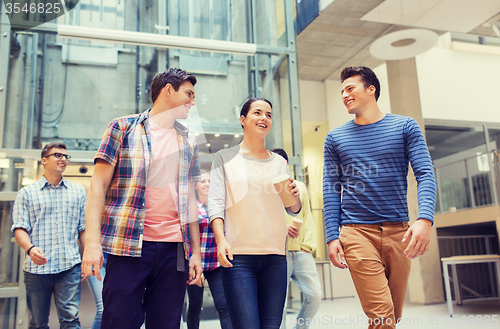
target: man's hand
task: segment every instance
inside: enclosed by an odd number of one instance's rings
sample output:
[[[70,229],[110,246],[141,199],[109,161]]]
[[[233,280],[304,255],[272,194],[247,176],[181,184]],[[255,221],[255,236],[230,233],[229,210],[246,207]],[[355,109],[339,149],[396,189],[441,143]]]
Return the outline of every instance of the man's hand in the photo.
[[[187,283],[190,285],[200,285],[203,270],[202,269],[201,260],[201,256],[197,253],[193,253],[189,261],[189,274]]]
[[[333,264],[335,266],[341,269],[344,269],[348,267],[345,263],[345,254],[344,254],[342,245],[339,240],[340,239],[335,239],[328,243],[328,253],[329,257]],[[340,261],[339,259],[340,256]]]
[[[83,254],[81,272],[84,280],[90,276],[94,276],[100,281],[102,280],[100,270],[104,262],[104,258],[101,245],[99,244],[96,245],[87,243]]]
[[[231,247],[228,242],[224,239],[223,240],[218,242],[217,245],[217,257],[219,262],[221,266],[228,268],[229,267],[233,267],[232,263],[228,260],[233,260],[232,248]]]
[[[299,234],[299,230],[293,225],[287,225],[288,232],[288,236],[291,238],[297,238]]]
[[[40,266],[46,264],[48,260],[47,260],[42,249],[38,247],[33,247],[31,250],[29,255],[34,264]]]
[[[418,219],[407,231],[404,236],[402,241],[405,242],[411,234],[412,237],[408,246],[404,251],[404,255],[409,259],[413,259],[420,256],[425,254],[429,247],[431,236],[431,228],[432,224],[429,220],[423,219]]]

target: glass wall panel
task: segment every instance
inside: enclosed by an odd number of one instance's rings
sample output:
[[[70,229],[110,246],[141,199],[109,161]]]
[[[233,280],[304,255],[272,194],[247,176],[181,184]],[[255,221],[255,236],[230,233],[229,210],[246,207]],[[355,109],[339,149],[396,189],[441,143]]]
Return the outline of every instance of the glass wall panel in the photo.
[[[40,150],[45,143],[56,141],[65,142],[72,159],[65,172],[65,178],[82,185],[88,190],[92,169],[92,157],[108,124],[113,118],[139,113],[151,107],[150,85],[154,76],[168,67],[179,67],[196,75],[198,82],[195,87],[197,107],[191,109],[189,119],[182,122],[195,134],[203,169],[209,169],[213,153],[241,142],[243,134],[239,118],[240,107],[250,97],[265,97],[273,103],[273,127],[266,140],[266,147],[285,147],[291,156],[293,141],[290,116],[290,87],[286,55],[257,53],[249,55],[136,45],[139,41],[132,44],[89,39],[68,38],[56,33],[53,24],[47,31],[39,29],[11,33],[7,24],[1,24],[2,31],[7,31],[0,40],[0,79],[1,83],[0,112],[5,114],[0,156],[0,205],[2,217],[0,229],[0,328],[12,328],[16,319],[16,302],[25,305],[25,295],[21,301],[1,293],[1,287],[18,284],[19,266],[18,262],[23,256],[10,231],[13,201],[19,189],[36,181],[44,173],[40,164]],[[62,25],[77,26],[94,31],[100,29],[168,35],[281,47],[287,47],[285,19],[285,0],[174,0],[166,1],[80,0],[73,10],[51,22]]]
[[[472,156],[478,151],[482,152],[486,151],[486,144],[483,125],[482,124],[463,122],[449,122],[426,120],[425,125],[426,140],[428,145],[431,156],[434,161],[441,159],[451,158],[462,159]]]
[[[490,140],[489,148],[492,152],[491,157],[492,155],[492,172],[494,184],[493,184],[495,189],[493,193],[496,193],[496,202],[500,201],[500,153],[499,155],[500,149],[500,125],[487,125],[488,130],[489,142]]]
[[[16,328],[16,316],[17,298],[0,298],[0,327],[8,329]]]
[[[156,0],[134,1],[112,0],[80,0],[76,6],[66,14],[59,17],[51,23],[105,29],[132,31],[216,40],[250,43],[272,46],[286,46],[285,1],[281,0]],[[100,41],[92,41],[94,45]]]
[[[491,183],[491,153],[483,153],[476,156],[476,157],[467,159],[467,166],[471,181],[472,191],[474,198],[474,206],[480,206],[493,204],[494,202]]]
[[[439,181],[438,198],[436,212],[445,212],[450,210],[492,205],[498,203],[499,176],[498,143],[500,139],[500,126],[493,124],[485,124],[470,122],[450,122],[434,120],[426,120],[426,139]],[[486,143],[486,135],[490,140]]]
[[[285,62],[285,56],[263,54],[252,56],[226,54],[210,57],[208,52],[198,52],[192,55],[150,47],[115,43],[109,48],[94,45],[90,42],[82,45],[79,40],[70,39],[47,33],[16,34],[13,39],[22,46],[17,56],[11,56],[7,67],[6,63],[1,64],[8,72],[6,118],[3,147],[10,149],[40,149],[45,142],[64,141],[70,150],[96,150],[106,126],[113,118],[141,112],[151,107],[150,86],[153,78],[163,65],[182,68],[196,75],[199,83],[195,86],[197,104],[186,123],[193,132],[199,133],[228,135],[232,137],[221,145],[232,145],[240,140],[236,135],[241,134],[238,111],[247,98],[256,96],[268,98],[275,106],[275,111],[281,111],[281,92],[288,90]],[[221,146],[214,148],[204,147],[210,142],[200,141],[200,150],[207,153],[216,152]],[[281,144],[281,130],[277,127],[280,137],[270,136],[268,145]],[[31,60],[30,65],[26,65],[27,60]],[[24,99],[18,95],[27,95]]]
[[[472,206],[470,197],[466,166],[464,161],[454,163],[438,168],[438,181],[440,185],[440,189],[441,207],[442,211],[452,211],[458,209],[468,208]]]
[[[0,328],[15,328],[16,322],[16,314],[18,306],[17,304],[18,300],[15,296],[19,291],[19,286],[20,256],[19,247],[13,238],[13,233],[9,232],[12,224],[11,216],[13,203],[12,201],[0,201],[0,212],[1,216],[0,223],[0,297]],[[26,299],[22,297],[22,302]]]

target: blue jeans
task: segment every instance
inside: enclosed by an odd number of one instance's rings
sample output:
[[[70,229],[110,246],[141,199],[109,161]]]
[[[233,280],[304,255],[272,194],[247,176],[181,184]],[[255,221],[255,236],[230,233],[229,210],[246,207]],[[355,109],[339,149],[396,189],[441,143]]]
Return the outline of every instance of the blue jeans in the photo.
[[[281,322],[286,295],[287,283],[286,279],[287,273],[286,256],[282,255],[234,255],[231,268],[222,268],[222,278],[224,286],[224,290],[232,323],[234,329],[258,329],[279,328]]]
[[[26,288],[27,300],[27,305],[31,315],[29,328],[49,329],[48,325],[50,312],[51,298],[53,294],[61,328],[81,328],[78,316],[78,311],[80,302],[81,288],[80,282],[81,278],[81,265],[77,264],[71,269],[55,274],[34,274],[25,272],[24,280]]]
[[[88,282],[89,287],[94,298],[95,303],[96,307],[96,313],[91,329],[101,329],[101,321],[103,310],[103,301],[102,296],[103,282],[106,272],[107,256],[104,259],[103,265],[100,271],[101,277],[101,282],[94,276],[89,277]]]
[[[308,328],[319,308],[322,296],[320,280],[312,254],[304,251],[289,251],[287,255],[288,279],[288,283],[292,278],[299,288],[304,298],[301,308],[296,319],[293,323],[295,328],[306,329]],[[284,320],[282,324],[282,328],[286,328],[286,321]]]
[[[221,268],[219,267],[212,270],[202,272],[208,282],[210,290],[212,294],[215,306],[219,315],[220,323],[222,329],[232,329],[232,326],[227,304],[224,293],[221,275]],[[203,302],[203,294],[204,288],[196,285],[188,285],[187,290],[189,298],[189,304],[187,312],[186,321],[188,329],[198,329],[199,327],[200,315]]]

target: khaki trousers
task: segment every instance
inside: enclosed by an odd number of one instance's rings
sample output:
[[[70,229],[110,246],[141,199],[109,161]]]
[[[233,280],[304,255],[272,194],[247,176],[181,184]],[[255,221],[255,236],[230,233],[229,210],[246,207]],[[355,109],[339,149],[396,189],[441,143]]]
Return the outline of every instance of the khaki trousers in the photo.
[[[402,242],[402,238],[409,227],[407,222],[394,223],[384,222],[379,224],[348,224],[341,227],[339,240],[342,244],[348,266],[363,309],[368,318],[369,329],[378,329],[395,328],[396,321],[402,317],[402,312],[406,294],[408,280],[410,272],[411,261],[402,253],[410,241]]]

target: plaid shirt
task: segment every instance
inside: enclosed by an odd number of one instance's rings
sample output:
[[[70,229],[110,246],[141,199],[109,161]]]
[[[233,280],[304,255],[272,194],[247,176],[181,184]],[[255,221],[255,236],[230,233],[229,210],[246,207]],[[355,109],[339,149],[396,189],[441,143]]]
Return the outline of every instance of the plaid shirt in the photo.
[[[39,181],[23,188],[18,193],[14,204],[12,232],[19,228],[26,230],[30,237],[31,243],[43,251],[47,259],[47,263],[40,266],[34,264],[29,256],[25,258],[23,270],[34,274],[56,274],[72,268],[81,262],[77,240],[80,232],[85,230],[85,215],[86,193],[83,186],[69,182],[63,178],[56,188],[43,177]]]
[[[103,222],[101,230],[103,251],[114,255],[140,257],[142,249],[142,243],[145,212],[145,199],[147,178],[151,161],[151,136],[149,122],[149,109],[140,114],[127,116],[115,119],[110,123],[103,137],[98,151],[94,159],[102,159],[115,167],[115,172],[108,189],[106,199]],[[174,127],[177,131],[179,146],[179,162],[178,209],[184,243],[185,255],[187,259],[189,253],[188,236],[188,183],[200,181],[200,170],[198,154],[198,150],[193,138],[188,135],[188,129],[176,121]]]
[[[202,261],[202,265],[203,271],[209,271],[214,269],[220,266],[217,259],[217,248],[214,234],[210,225],[207,205],[198,201],[198,214],[199,224],[200,238],[200,242]]]

